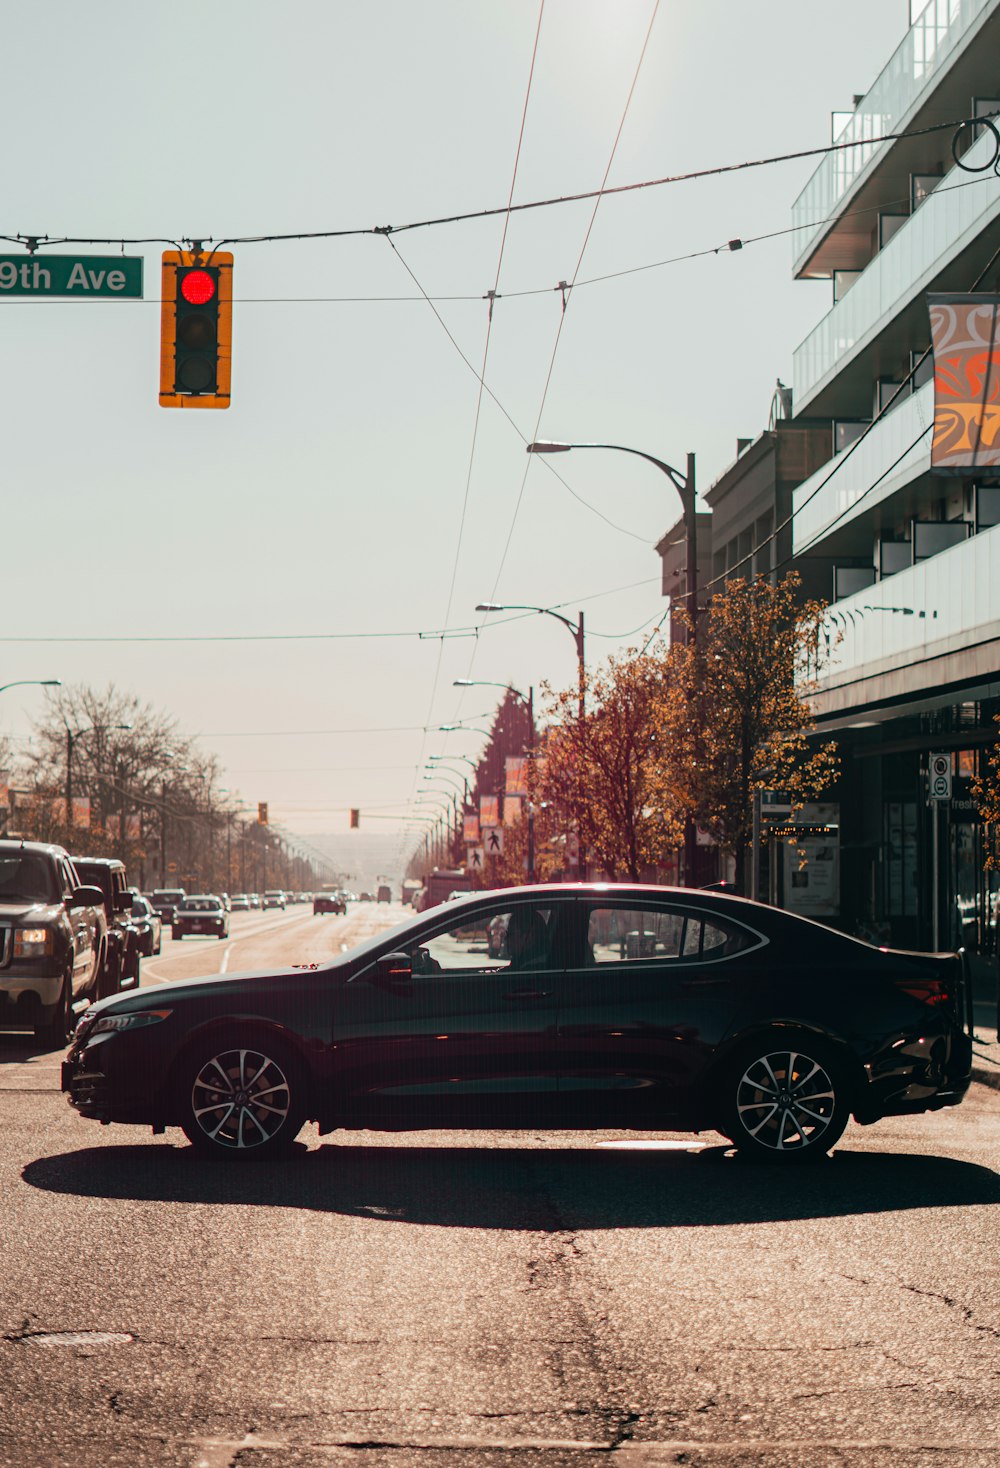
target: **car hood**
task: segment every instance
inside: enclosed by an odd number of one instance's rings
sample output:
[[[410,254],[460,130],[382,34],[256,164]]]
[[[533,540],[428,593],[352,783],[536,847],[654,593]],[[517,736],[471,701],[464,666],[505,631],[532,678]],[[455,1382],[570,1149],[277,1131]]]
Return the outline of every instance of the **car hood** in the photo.
[[[33,901],[20,899],[16,901],[0,901],[0,920],[7,919],[21,919],[29,915],[34,919],[45,921],[55,919],[63,910],[62,905],[43,901]]]
[[[229,989],[245,985],[249,994],[262,981],[282,982],[300,978],[310,968],[299,966],[289,966],[211,975],[176,981],[166,981],[99,1001],[87,1011],[130,1012],[159,1006],[167,994],[173,999],[195,999],[224,988]],[[334,960],[319,967],[331,972],[342,967],[341,961]]]

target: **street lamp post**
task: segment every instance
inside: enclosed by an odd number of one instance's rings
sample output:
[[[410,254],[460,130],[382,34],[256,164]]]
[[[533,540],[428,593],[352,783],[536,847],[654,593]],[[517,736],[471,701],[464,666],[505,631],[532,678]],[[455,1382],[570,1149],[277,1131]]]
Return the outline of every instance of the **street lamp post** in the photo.
[[[603,449],[628,453],[650,462],[669,478],[680,496],[684,514],[686,547],[686,595],[690,620],[692,641],[696,641],[698,607],[697,527],[696,514],[696,474],[695,453],[688,453],[686,457],[686,473],[682,473],[657,457],[640,450],[619,444],[587,443],[565,443],[549,441],[539,441],[528,444],[526,451],[531,454],[549,454],[565,452],[575,449]]]
[[[578,669],[578,712],[580,720],[583,721],[585,710],[585,635],[584,614],[582,610],[578,612],[578,621],[574,624],[571,619],[550,608],[524,605],[488,603],[478,603],[475,611],[486,613],[506,611],[528,611],[553,617],[567,627],[574,639],[576,648]]]
[[[631,454],[651,463],[669,478],[681,499],[685,525],[686,555],[686,593],[691,642],[697,658],[698,585],[695,453],[688,453],[686,457],[686,473],[682,473],[657,457],[625,445],[597,443],[565,443],[550,441],[538,441],[527,445],[527,453],[548,454],[567,452],[574,449],[603,449]],[[686,824],[684,845],[685,859],[685,880],[688,885],[694,885],[697,859],[697,832],[693,815],[689,814]]]

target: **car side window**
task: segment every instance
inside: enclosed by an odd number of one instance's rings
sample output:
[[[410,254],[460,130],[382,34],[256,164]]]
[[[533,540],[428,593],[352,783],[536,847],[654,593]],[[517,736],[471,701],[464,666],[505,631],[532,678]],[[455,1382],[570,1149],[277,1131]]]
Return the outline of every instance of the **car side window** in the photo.
[[[755,937],[738,926],[696,912],[652,907],[639,909],[594,905],[589,914],[585,962],[597,965],[648,960],[674,962],[711,961],[728,957],[752,945]]]
[[[481,974],[493,972],[540,970],[553,963],[554,912],[551,907],[520,905],[513,907],[488,909],[466,915],[409,949],[415,974],[439,972]]]

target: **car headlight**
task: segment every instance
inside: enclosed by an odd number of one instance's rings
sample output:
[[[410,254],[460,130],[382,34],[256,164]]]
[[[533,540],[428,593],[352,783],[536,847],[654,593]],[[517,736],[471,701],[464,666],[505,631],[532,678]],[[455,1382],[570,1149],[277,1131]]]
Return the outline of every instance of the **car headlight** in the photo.
[[[14,958],[41,957],[51,955],[54,951],[54,929],[42,927],[26,927],[17,929],[14,934],[13,951]]]
[[[166,1019],[173,1011],[169,1009],[120,1013],[101,1014],[87,1027],[86,1014],[78,1026],[78,1037],[103,1033],[115,1033],[148,1026]]]

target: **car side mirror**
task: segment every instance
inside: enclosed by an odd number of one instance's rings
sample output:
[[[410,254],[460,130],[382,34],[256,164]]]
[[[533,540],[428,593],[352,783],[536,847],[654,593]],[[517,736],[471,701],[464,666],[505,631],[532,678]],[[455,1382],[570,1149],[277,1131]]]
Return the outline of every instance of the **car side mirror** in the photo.
[[[131,893],[117,893],[115,897],[114,906],[116,912],[132,914],[133,899]]]
[[[395,952],[383,956],[375,962],[368,975],[373,983],[386,988],[395,989],[412,981],[413,971],[410,956],[402,952]]]
[[[70,903],[71,907],[76,908],[84,906],[103,907],[104,903],[104,894],[98,886],[84,885],[74,889]]]

